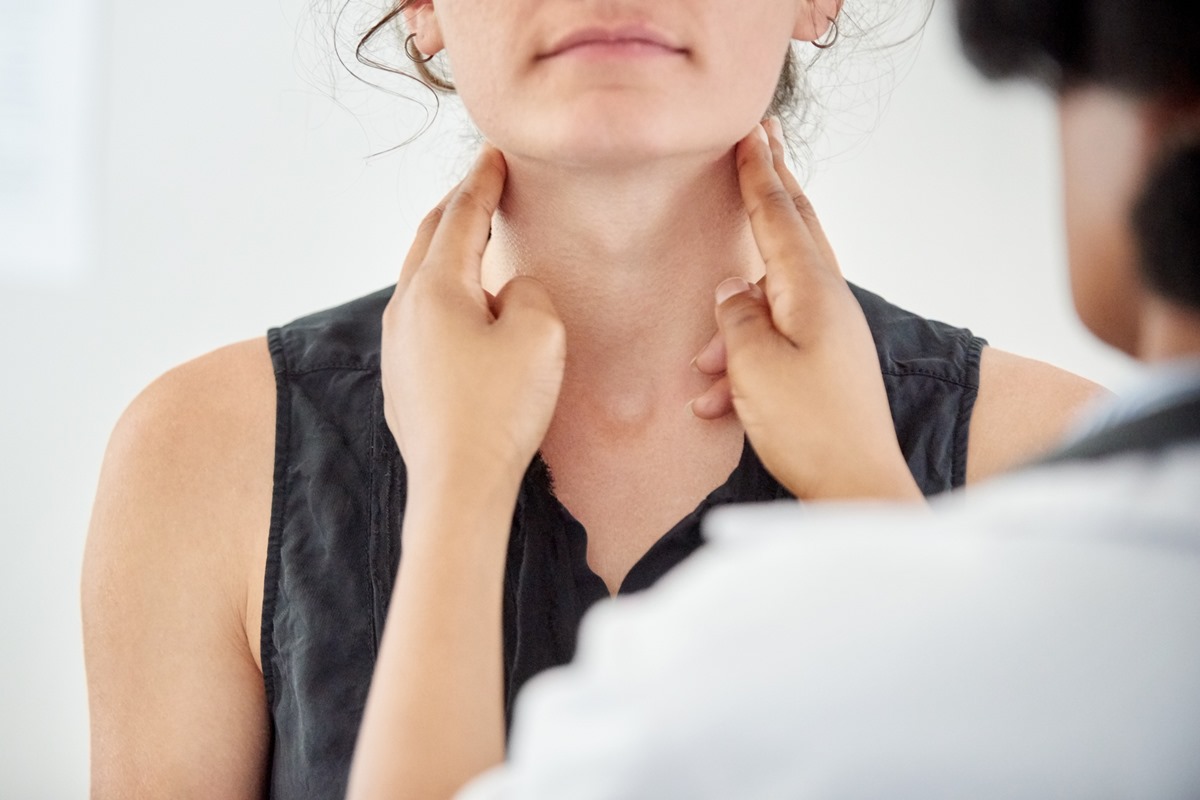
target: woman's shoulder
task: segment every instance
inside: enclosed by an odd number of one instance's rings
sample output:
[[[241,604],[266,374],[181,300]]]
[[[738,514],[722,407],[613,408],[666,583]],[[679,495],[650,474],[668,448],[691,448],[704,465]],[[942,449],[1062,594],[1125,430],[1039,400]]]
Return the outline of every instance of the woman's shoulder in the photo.
[[[388,287],[343,304],[301,317],[287,324],[270,329],[268,340],[275,371],[294,375],[330,369],[378,370],[383,312],[393,292],[393,287]]]
[[[83,624],[94,738],[95,785],[106,795],[130,794],[132,787],[161,787],[166,794],[185,795],[214,789],[223,797],[251,797],[261,785],[270,735],[259,668],[259,636],[256,608],[261,607],[262,581],[270,516],[276,391],[265,337],[225,347],[167,372],[135,397],[117,424],[106,452],[89,532],[82,579]],[[217,777],[203,767],[215,759],[226,766]],[[196,725],[178,726],[178,719],[200,720]],[[205,753],[204,759],[188,759],[189,753]]]
[[[174,368],[153,381],[130,404],[114,427],[105,456],[89,547],[110,546],[121,552],[132,549],[165,563],[144,565],[149,572],[170,571],[181,555],[191,571],[213,570],[207,577],[243,597],[255,589],[243,570],[259,559],[269,529],[276,416],[276,388],[266,337],[226,346]],[[249,645],[257,653],[256,631],[246,631]]]
[[[952,460],[955,486],[985,479],[1043,454],[1062,437],[1082,407],[1103,393],[1102,387],[1057,367],[989,347],[987,341],[968,329],[918,315],[858,286],[851,285],[872,331],[899,429],[912,428],[919,432],[917,439],[925,443],[931,433],[925,428],[951,426],[955,428]],[[943,387],[937,392],[930,392],[933,385]],[[941,420],[935,411],[942,408]]]
[[[290,442],[288,432],[299,426],[292,438],[306,442],[306,422],[354,425],[370,410],[377,386],[382,313],[392,292],[391,287],[271,329],[265,336],[223,347],[171,369],[152,382],[132,401],[116,425],[108,447],[97,507],[105,507],[110,498],[134,499],[141,518],[172,519],[171,526],[131,526],[129,534],[156,537],[155,552],[192,547],[199,538],[239,574],[233,578],[248,586],[250,607],[261,603],[263,564],[270,527],[279,449]],[[257,661],[259,640],[254,613],[247,613],[247,638]],[[356,376],[348,382],[343,374],[349,371]]]
[[[269,453],[275,414],[275,386],[267,340],[263,336],[217,349],[165,372],[135,397],[116,424],[106,456],[106,466],[136,467],[149,465],[152,473],[161,474],[164,467],[194,472],[209,465],[226,464],[231,470],[247,465],[242,455],[247,449],[266,444]]]
[[[981,353],[988,343],[967,328],[924,317],[894,304],[874,293],[850,283],[850,288],[862,308],[873,336],[885,376],[935,378],[973,390],[978,388]]]
[[[130,404],[116,425],[109,447],[109,455],[176,462],[186,459],[188,464],[199,465],[210,459],[221,461],[250,445],[261,444],[263,437],[249,435],[259,431],[269,441],[274,422],[275,385],[267,339],[261,337],[223,347],[171,369],[153,381]]]

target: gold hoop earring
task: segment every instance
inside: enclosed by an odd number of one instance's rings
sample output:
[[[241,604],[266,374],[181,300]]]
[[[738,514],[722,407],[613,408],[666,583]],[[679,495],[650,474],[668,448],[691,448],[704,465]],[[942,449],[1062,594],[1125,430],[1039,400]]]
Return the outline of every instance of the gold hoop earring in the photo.
[[[404,51],[406,56],[413,62],[417,64],[423,64],[427,63],[433,59],[434,55],[426,55],[419,50],[415,44],[416,33],[410,33],[406,38],[404,42]]]
[[[835,18],[827,18],[831,25],[833,33],[832,37],[825,43],[815,40],[812,43],[813,46],[822,50],[830,48],[837,42],[840,32]]]

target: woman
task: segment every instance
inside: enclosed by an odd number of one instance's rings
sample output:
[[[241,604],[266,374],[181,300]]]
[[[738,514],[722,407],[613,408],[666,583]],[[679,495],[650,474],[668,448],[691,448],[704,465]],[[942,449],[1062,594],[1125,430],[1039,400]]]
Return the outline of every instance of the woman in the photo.
[[[91,531],[84,578],[84,610],[93,725],[94,792],[217,796],[334,797],[342,794],[385,618],[419,626],[426,662],[404,666],[436,712],[445,697],[486,734],[467,758],[489,760],[502,744],[505,715],[519,687],[539,670],[570,658],[581,613],[600,596],[646,587],[697,547],[700,512],[717,503],[785,497],[921,496],[982,478],[1046,446],[1095,387],[1057,370],[990,350],[968,332],[918,318],[837,280],[824,308],[797,305],[843,325],[846,350],[826,353],[856,391],[830,398],[802,371],[780,404],[809,422],[798,440],[755,436],[754,421],[729,414],[712,317],[712,292],[728,278],[757,282],[772,243],[750,225],[733,149],[769,108],[790,42],[828,41],[837,0],[773,0],[731,13],[714,0],[611,3],[419,1],[402,4],[415,53],[447,52],[464,103],[492,148],[422,227],[393,296],[390,290],[272,331],[268,338],[231,346],[167,374],[132,404],[110,443]],[[815,224],[783,243],[816,251],[835,270],[831,250]],[[438,618],[445,588],[466,591],[463,618]],[[806,466],[785,472],[780,456],[799,448]],[[451,751],[433,736],[411,756]]]

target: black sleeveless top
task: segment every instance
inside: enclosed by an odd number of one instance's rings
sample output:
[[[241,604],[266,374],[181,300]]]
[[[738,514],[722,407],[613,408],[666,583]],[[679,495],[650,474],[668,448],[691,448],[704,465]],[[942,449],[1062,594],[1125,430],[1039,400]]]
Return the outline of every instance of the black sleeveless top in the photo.
[[[405,501],[405,468],[384,419],[379,366],[381,316],[391,288],[336,308],[306,317],[267,334],[277,382],[277,423],[273,502],[263,605],[261,655],[273,734],[269,797],[279,800],[322,800],[342,797],[402,548],[399,534]],[[853,286],[873,332],[899,440],[913,475],[927,496],[964,484],[968,426],[977,391],[982,340],[965,330],[917,317]],[[533,674],[571,659],[581,618],[590,605],[609,594],[604,582],[586,565],[586,532],[555,499],[544,466],[536,460],[525,478],[515,511],[507,560],[503,617],[506,702],[509,715],[517,692]],[[621,594],[645,589],[701,545],[700,518],[709,508],[725,503],[767,501],[791,496],[765,470],[748,444],[731,477],[653,545],[625,578]]]

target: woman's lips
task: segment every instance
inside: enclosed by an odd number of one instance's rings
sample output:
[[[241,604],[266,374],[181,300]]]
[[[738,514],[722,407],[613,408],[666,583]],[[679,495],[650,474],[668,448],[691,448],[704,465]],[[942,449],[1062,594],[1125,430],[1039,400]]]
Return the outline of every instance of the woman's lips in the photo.
[[[630,25],[616,28],[591,27],[574,32],[561,39],[539,58],[546,59],[567,55],[585,58],[633,58],[671,56],[685,54],[686,50],[680,47],[665,34],[643,25]]]

